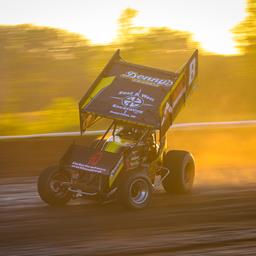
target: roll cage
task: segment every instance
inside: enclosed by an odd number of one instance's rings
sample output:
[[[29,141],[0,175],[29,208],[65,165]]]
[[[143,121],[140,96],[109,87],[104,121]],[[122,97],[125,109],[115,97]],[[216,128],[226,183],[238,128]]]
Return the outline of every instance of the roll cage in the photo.
[[[166,145],[166,142],[165,137],[161,137],[158,133],[160,133],[157,131],[147,127],[135,126],[128,125],[128,130],[129,128],[131,129],[131,133],[128,139],[127,137],[125,138],[136,143],[131,143],[130,151],[131,150],[135,149],[138,145],[144,142],[145,143],[150,141],[151,146],[155,148],[157,156],[160,156],[164,149]],[[123,136],[120,132],[120,126],[124,128],[127,128],[127,124],[123,122],[120,122],[116,120],[114,120],[109,126],[105,132],[95,145],[95,149],[99,148],[100,144],[101,146],[109,133],[112,138],[114,142],[116,138],[117,137],[123,137]],[[132,134],[135,130],[141,131],[136,134]],[[102,148],[99,149],[102,150]]]

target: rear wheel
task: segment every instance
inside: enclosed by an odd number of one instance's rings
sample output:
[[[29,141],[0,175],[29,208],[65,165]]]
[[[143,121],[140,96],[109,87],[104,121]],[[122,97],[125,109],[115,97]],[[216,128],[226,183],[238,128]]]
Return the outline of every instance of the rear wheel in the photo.
[[[195,165],[193,157],[191,153],[184,151],[178,150],[168,151],[167,153],[164,157],[163,162],[164,167],[168,168],[170,171],[169,175],[163,180],[163,186],[167,193],[173,193],[180,194],[187,193],[191,191],[193,186],[195,173]]]
[[[71,198],[73,193],[69,191],[65,185],[65,182],[70,182],[70,180],[69,173],[62,171],[56,166],[54,167],[50,167],[44,170],[39,176],[37,185],[38,187],[38,192],[42,200],[50,205],[57,206],[65,205]]]
[[[129,171],[123,176],[118,188],[118,198],[121,204],[125,207],[131,209],[141,209],[147,207],[150,201],[152,192],[152,185],[148,176],[143,172]]]

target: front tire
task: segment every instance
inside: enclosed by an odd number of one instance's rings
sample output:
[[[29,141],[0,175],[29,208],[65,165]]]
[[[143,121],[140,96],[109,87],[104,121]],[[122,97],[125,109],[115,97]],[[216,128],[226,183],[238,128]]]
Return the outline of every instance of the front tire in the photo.
[[[126,208],[131,209],[142,209],[148,206],[151,199],[152,191],[152,185],[148,176],[147,174],[143,172],[133,171],[127,171],[122,178],[118,188],[118,199],[121,204]]]
[[[69,182],[70,180],[69,173],[64,171],[58,170],[60,169],[56,166],[52,167],[50,167],[44,170],[40,175],[38,179],[37,188],[38,186],[38,192],[42,200],[48,204],[54,206],[61,206],[66,204],[72,198],[72,194],[67,188],[67,186],[63,186],[64,181],[65,182]]]
[[[192,154],[186,151],[177,150],[173,150],[168,152],[167,153],[164,157],[163,162],[164,167],[168,168],[170,171],[169,175],[163,180],[163,186],[167,193],[182,194],[189,193],[192,189],[194,181],[195,171],[195,165],[194,160]]]

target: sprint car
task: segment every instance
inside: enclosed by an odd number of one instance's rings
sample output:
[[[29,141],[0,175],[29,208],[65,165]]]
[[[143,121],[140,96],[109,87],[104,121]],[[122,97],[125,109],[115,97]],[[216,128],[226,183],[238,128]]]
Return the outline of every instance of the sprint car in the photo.
[[[124,206],[131,209],[143,209],[150,203],[152,192],[160,187],[164,188],[167,193],[188,193],[192,190],[195,173],[195,166],[192,154],[186,151],[178,150],[167,150],[166,139],[166,134],[194,86],[198,71],[198,50],[194,52],[179,72],[171,72],[126,62],[120,57],[120,53],[118,49],[105,67],[79,102],[80,130],[82,136],[89,127],[103,119],[110,120],[111,124],[100,139],[96,139],[91,145],[85,146],[74,143],[69,148],[56,166],[48,168],[41,173],[38,179],[38,191],[41,199],[50,205],[59,206],[67,203],[72,199],[81,198],[89,198],[104,202],[112,200],[117,200]]]

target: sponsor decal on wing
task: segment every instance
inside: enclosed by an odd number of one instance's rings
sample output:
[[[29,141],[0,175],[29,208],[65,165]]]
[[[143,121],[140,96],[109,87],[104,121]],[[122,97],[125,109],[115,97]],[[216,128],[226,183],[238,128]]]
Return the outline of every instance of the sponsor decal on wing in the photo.
[[[147,76],[149,75],[140,74],[134,71],[128,71],[124,74],[121,74],[120,76],[125,79],[128,79],[134,82],[135,82],[152,86],[157,86],[155,87],[162,86],[167,86],[165,87],[171,86],[173,85],[173,81],[169,79],[163,79],[155,77]]]
[[[125,116],[131,118],[135,118],[139,115],[143,114],[145,112],[140,108],[146,106],[152,107],[155,100],[152,96],[142,93],[142,90],[140,90],[136,92],[132,91],[119,91],[117,96],[110,97],[113,99],[116,99],[120,102],[112,104],[112,109],[110,113],[121,116]]]

